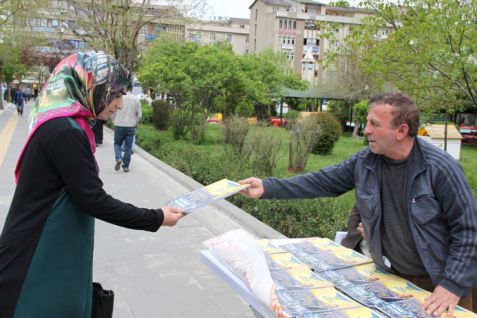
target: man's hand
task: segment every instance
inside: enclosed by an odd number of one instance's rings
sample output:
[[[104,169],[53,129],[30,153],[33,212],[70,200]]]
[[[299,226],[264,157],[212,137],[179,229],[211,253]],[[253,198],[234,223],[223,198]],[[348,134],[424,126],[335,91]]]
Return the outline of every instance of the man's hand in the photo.
[[[364,241],[365,240],[366,240],[364,229],[361,221],[358,225],[357,229],[360,233]]]
[[[168,226],[172,226],[176,225],[179,219],[181,219],[184,215],[182,212],[182,210],[176,207],[173,207],[167,206],[161,208],[163,212],[164,216],[164,217],[162,225]]]
[[[428,315],[439,316],[447,310],[447,316],[451,317],[460,299],[460,297],[454,294],[442,286],[438,285],[434,290],[431,296],[427,298],[423,306],[424,309]]]
[[[261,179],[255,178],[251,177],[253,178],[249,178],[242,180],[238,182],[243,185],[247,184],[251,185],[249,187],[241,191],[240,193],[250,198],[259,198],[263,195],[264,191],[263,184]]]

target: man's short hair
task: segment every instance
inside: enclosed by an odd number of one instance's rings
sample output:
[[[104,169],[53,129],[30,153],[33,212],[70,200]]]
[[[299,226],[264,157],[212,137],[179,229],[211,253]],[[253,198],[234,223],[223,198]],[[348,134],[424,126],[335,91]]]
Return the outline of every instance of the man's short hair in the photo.
[[[378,105],[388,105],[393,107],[393,114],[392,124],[394,128],[402,124],[407,124],[409,128],[408,135],[412,137],[416,136],[418,131],[419,125],[420,112],[416,105],[411,98],[401,93],[389,93],[385,94],[374,96],[369,100],[368,104],[369,108]]]

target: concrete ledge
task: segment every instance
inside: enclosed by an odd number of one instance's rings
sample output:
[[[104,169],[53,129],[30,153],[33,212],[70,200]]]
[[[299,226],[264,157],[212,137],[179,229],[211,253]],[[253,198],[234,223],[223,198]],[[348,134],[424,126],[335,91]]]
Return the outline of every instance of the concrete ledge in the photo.
[[[257,219],[243,210],[225,200],[220,200],[212,204],[218,210],[246,228],[249,232],[259,238],[266,238],[270,239],[287,238],[285,236],[271,227]],[[135,155],[139,155],[154,166],[161,170],[186,188],[191,191],[192,191],[204,186],[185,174],[158,159],[135,144],[134,151]],[[110,128],[105,126],[104,131],[112,135],[115,133]]]

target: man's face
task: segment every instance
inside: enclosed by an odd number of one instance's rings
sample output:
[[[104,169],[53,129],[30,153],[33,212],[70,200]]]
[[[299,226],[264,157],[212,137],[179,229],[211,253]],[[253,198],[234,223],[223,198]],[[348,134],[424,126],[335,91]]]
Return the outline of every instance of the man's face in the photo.
[[[386,105],[378,105],[373,106],[368,113],[366,126],[364,132],[368,139],[370,147],[373,153],[377,154],[381,154],[391,158],[396,146],[398,139],[399,127],[392,127],[392,106]]]
[[[114,98],[105,108],[101,113],[97,115],[97,119],[104,120],[108,120],[117,110],[122,109],[123,105],[123,98],[124,97],[121,96]]]

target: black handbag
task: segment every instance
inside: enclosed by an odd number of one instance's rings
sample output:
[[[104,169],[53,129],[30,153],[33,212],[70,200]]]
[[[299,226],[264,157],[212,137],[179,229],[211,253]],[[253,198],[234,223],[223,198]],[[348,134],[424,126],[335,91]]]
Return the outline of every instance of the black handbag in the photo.
[[[114,296],[114,292],[111,290],[104,290],[99,282],[93,282],[92,303],[92,318],[112,318],[113,316]]]

